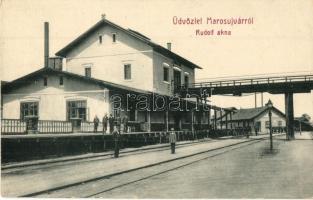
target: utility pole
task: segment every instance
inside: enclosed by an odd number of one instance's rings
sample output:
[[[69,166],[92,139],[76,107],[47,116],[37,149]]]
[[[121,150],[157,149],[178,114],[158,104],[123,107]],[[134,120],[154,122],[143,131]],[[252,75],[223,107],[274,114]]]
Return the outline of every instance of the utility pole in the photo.
[[[270,149],[272,152],[273,148],[272,133],[272,114],[271,110],[273,106],[272,102],[271,101],[270,99],[266,105],[269,109],[269,115],[268,113],[269,117],[269,121],[270,137]]]

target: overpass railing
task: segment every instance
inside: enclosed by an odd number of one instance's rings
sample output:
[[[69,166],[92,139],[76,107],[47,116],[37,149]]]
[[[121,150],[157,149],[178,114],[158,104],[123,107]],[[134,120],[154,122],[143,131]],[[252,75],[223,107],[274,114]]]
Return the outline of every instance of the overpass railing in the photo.
[[[187,87],[186,85],[180,86],[183,88],[189,87],[189,88],[210,87],[218,87],[231,86],[252,85],[265,84],[280,83],[284,83],[305,82],[313,82],[313,75],[296,75],[294,76],[288,76],[272,77],[248,78],[232,80],[222,80],[216,81],[202,82],[189,84]]]

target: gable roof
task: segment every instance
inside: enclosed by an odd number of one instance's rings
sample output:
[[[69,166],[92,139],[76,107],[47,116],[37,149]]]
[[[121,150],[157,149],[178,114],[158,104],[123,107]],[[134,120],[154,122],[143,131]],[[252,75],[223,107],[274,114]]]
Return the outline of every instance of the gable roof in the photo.
[[[131,91],[132,92],[144,94],[148,94],[150,92],[130,87],[129,87],[122,85],[93,78],[80,75],[72,73],[66,71],[62,71],[50,68],[42,68],[38,70],[19,78],[3,85],[1,85],[2,93],[8,93],[12,88],[21,86],[30,81],[33,81],[33,78],[46,75],[53,74],[61,75],[75,79],[78,79],[79,81],[83,81],[91,83],[96,84],[105,88],[123,91],[123,92],[127,92]]]
[[[267,112],[270,109],[266,106],[262,106],[264,107],[251,108],[243,109],[236,109],[233,107],[226,112],[223,113],[221,117],[217,117],[217,120],[220,120],[222,117],[222,121],[226,121],[226,114],[227,114],[231,111],[233,111],[232,120],[230,120],[228,117],[228,121],[244,121],[252,120]],[[272,107],[272,111],[285,118],[285,114],[281,112],[281,111],[274,107]],[[226,111],[226,109],[224,110]]]
[[[238,121],[239,120],[249,120],[255,118],[268,109],[265,105],[264,107],[251,108],[247,109],[242,109],[236,110],[238,111],[234,113],[232,117],[232,120]]]
[[[240,109],[235,112],[232,117],[232,121],[237,121],[252,120],[261,115],[269,110],[269,107],[265,106],[261,107],[253,108],[244,109]],[[277,108],[273,107],[272,106],[272,111],[282,116],[283,117],[285,117],[285,114],[278,110]]]
[[[145,43],[150,46],[157,52],[163,55],[171,58],[175,61],[179,63],[181,63],[188,67],[202,69],[201,67],[184,58],[177,54],[153,42],[149,38],[138,32],[131,29],[125,29],[118,25],[106,19],[102,19],[78,37],[63,48],[56,53],[57,57],[58,56],[66,57],[66,54],[71,50],[81,43],[82,41],[104,25],[109,25],[114,27],[135,38]]]

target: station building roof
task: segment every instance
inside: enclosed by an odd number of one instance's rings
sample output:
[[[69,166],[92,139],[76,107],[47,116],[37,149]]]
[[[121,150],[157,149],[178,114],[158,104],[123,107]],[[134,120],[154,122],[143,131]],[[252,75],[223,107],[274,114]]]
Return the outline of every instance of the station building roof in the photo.
[[[131,29],[126,29],[106,19],[102,19],[94,25],[85,32],[71,42],[55,54],[58,56],[66,57],[67,53],[81,43],[84,39],[88,37],[97,30],[105,25],[108,25],[122,31],[138,40],[139,40],[146,44],[150,46],[157,52],[167,57],[171,58],[179,63],[183,64],[188,67],[193,69],[195,68],[202,69],[201,67],[195,64],[183,57],[169,50],[158,44],[151,41],[151,39],[140,33]]]
[[[250,121],[258,117],[267,112],[268,112],[269,108],[270,107],[264,106],[262,107],[253,108],[237,109],[233,109],[232,120],[230,120],[230,118],[227,119],[230,121]],[[282,117],[285,118],[285,114],[276,108],[275,107],[271,107],[272,111],[276,113]],[[222,121],[225,121],[226,119],[225,115],[228,113],[224,113],[222,116]],[[220,117],[216,119],[221,119],[221,117]]]
[[[6,83],[1,85],[2,93],[9,93],[11,89],[24,85],[26,83],[31,81],[36,77],[55,74],[64,76],[69,77],[73,79],[77,79],[80,81],[88,82],[91,83],[96,84],[105,88],[113,90],[118,90],[128,92],[132,92],[144,94],[148,94],[148,92],[147,91],[134,88],[110,82],[97,79],[90,77],[88,77],[73,73],[65,71],[58,70],[50,68],[42,68],[38,70],[19,78],[10,82],[6,82]]]

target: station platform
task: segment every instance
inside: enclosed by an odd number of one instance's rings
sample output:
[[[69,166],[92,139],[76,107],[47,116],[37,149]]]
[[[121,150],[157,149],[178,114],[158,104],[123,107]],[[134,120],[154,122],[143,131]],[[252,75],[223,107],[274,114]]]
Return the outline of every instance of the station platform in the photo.
[[[246,141],[257,140],[269,137],[266,135],[260,135],[247,138],[244,137],[240,138],[206,140],[193,145],[187,145],[177,148],[176,154],[171,154],[167,143],[168,148],[161,151],[148,151],[144,153],[136,153],[136,152],[123,155],[123,152],[119,158],[110,157],[105,159],[101,158],[88,161],[84,160],[82,161],[78,160],[74,162],[63,162],[56,164],[51,164],[39,166],[22,168],[17,170],[12,169],[2,170],[2,179],[1,184],[2,192],[2,196],[7,197],[12,197],[29,196],[37,194],[44,191],[49,191],[53,189],[65,187],[71,185],[80,184],[86,182],[116,175],[168,162],[201,153],[224,147],[241,143]],[[148,147],[142,147],[143,150]],[[178,145],[183,143],[178,142]]]
[[[1,150],[2,152],[1,157],[2,163],[21,162],[32,160],[36,160],[59,157],[79,155],[90,153],[98,153],[113,150],[115,145],[115,140],[112,134],[104,134],[101,132],[96,133],[88,132],[89,133],[45,134],[10,135],[1,135]],[[168,142],[168,138],[169,132],[164,132],[138,132],[124,133],[119,136],[119,145],[121,149],[128,148],[136,148],[149,145],[163,144]],[[206,138],[214,138],[223,137],[225,133],[219,133],[215,131],[202,130],[200,131],[176,131],[178,141],[191,141]]]

